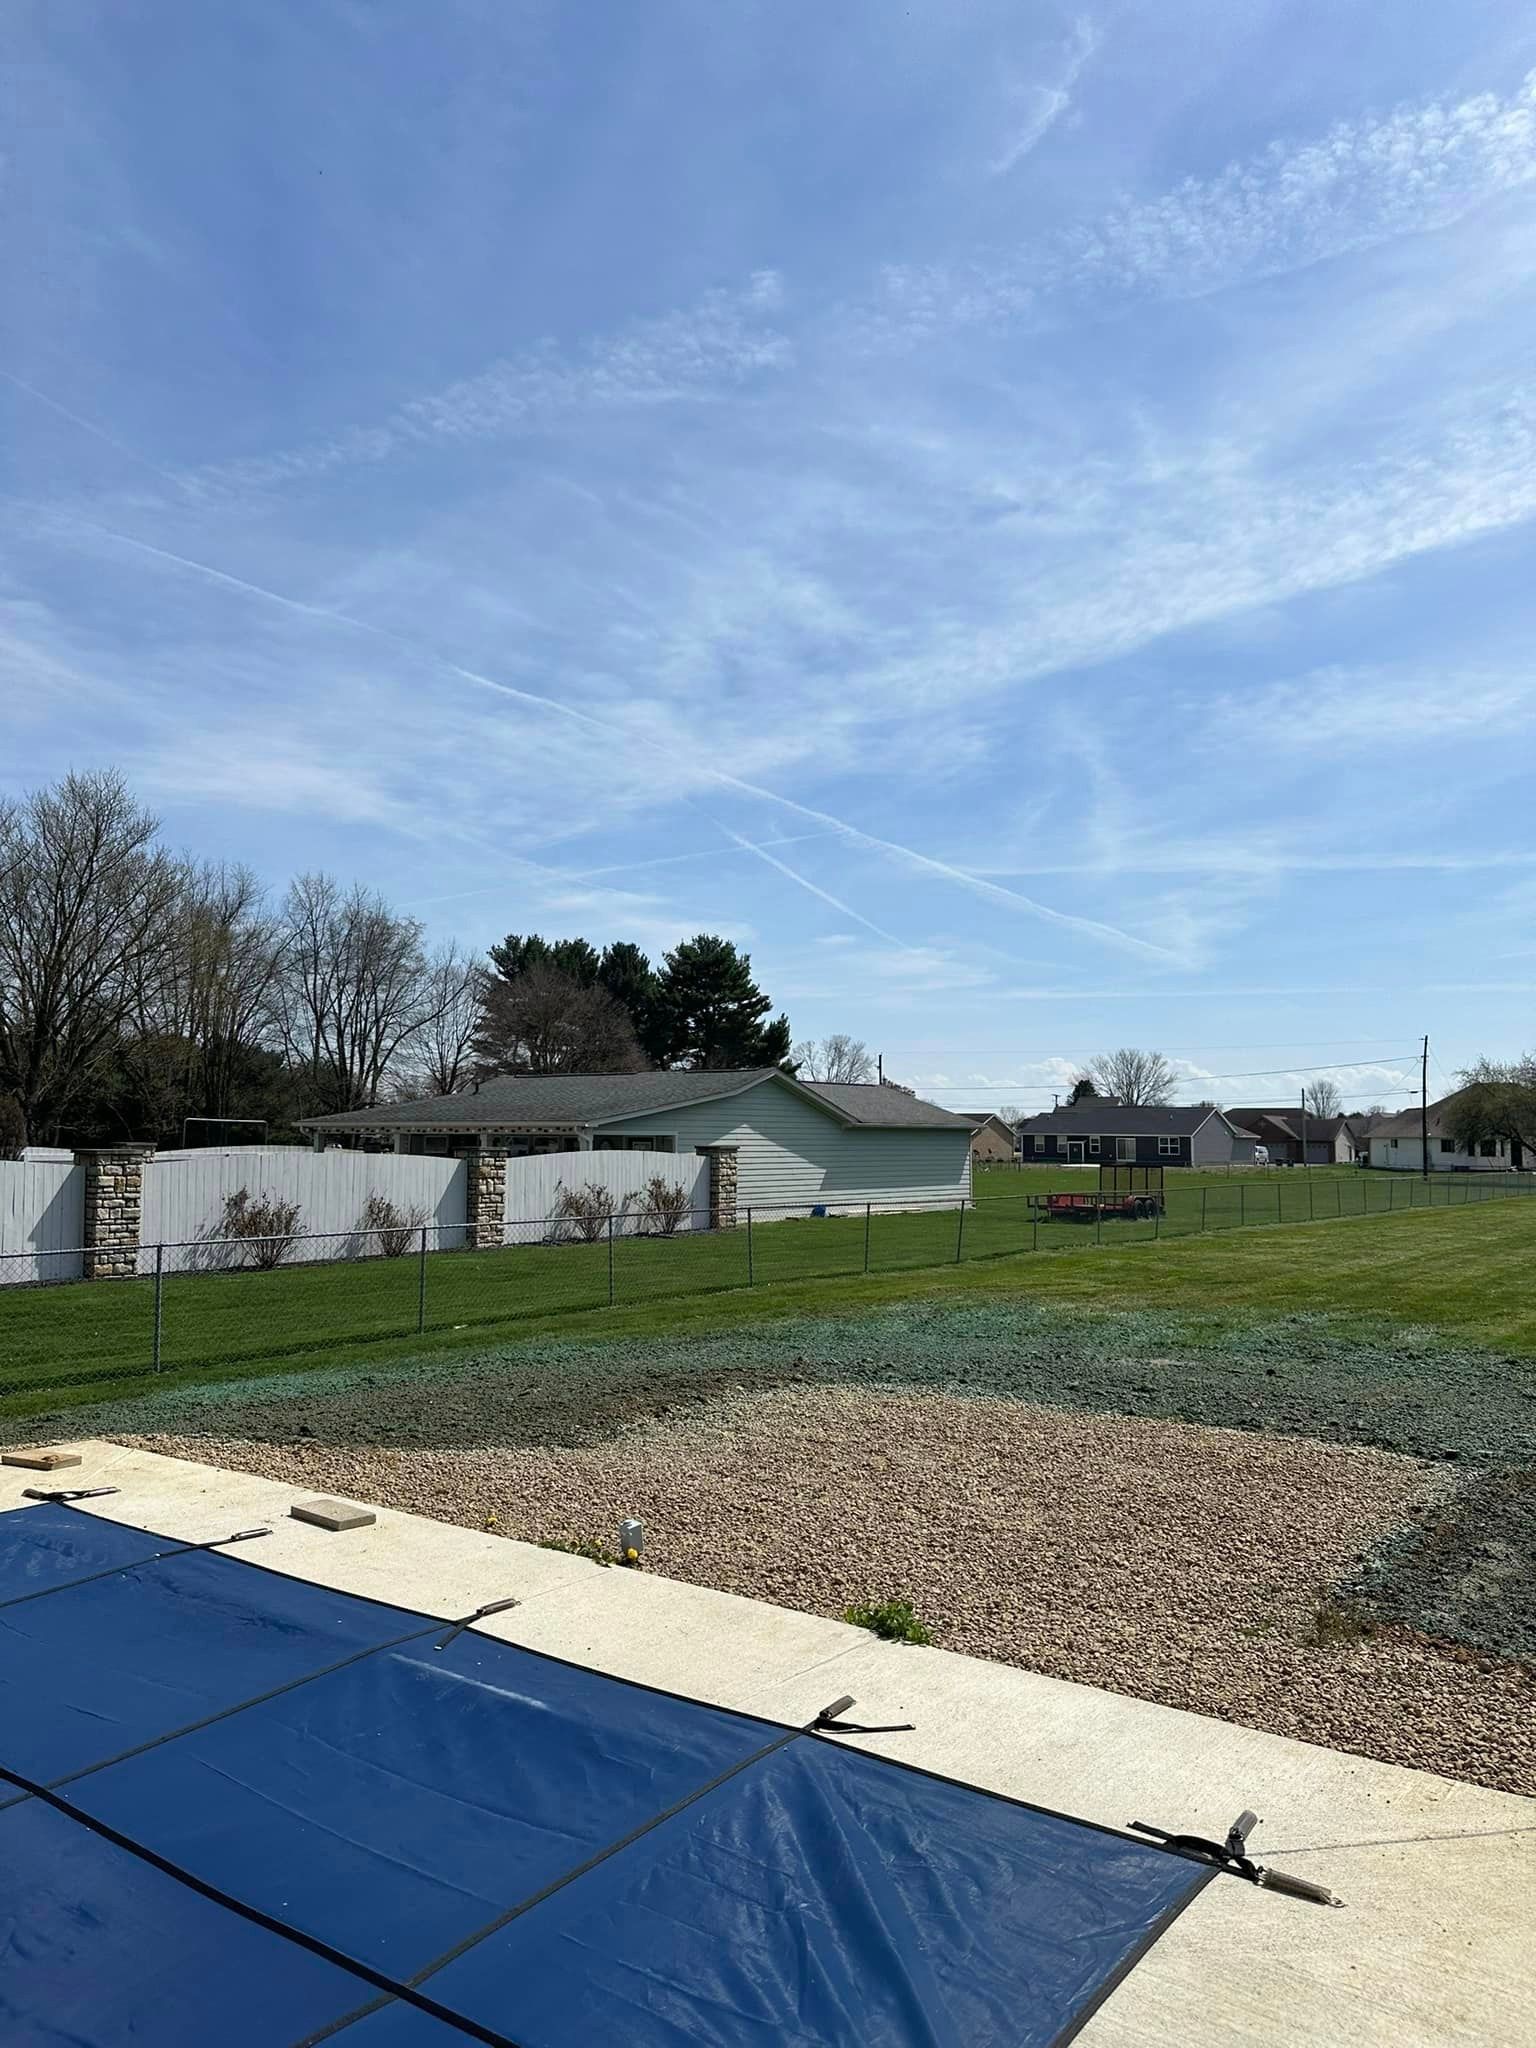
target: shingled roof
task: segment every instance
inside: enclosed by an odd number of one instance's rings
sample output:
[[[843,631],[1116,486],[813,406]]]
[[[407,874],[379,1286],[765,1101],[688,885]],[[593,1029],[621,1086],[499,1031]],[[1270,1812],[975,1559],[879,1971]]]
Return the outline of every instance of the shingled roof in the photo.
[[[1151,1135],[1192,1135],[1212,1116],[1222,1117],[1224,1113],[1208,1105],[1127,1106],[1104,1098],[1090,1098],[1074,1106],[1065,1106],[1021,1119],[1018,1129],[1027,1134],[1066,1137],[1094,1135],[1132,1136]]]
[[[897,1089],[871,1084],[830,1084],[798,1081],[771,1068],[723,1071],[661,1071],[626,1074],[493,1077],[472,1090],[302,1120],[302,1128],[315,1132],[415,1130],[481,1132],[488,1130],[580,1131],[740,1094],[766,1081],[775,1081],[810,1100],[844,1125],[883,1128],[968,1128],[966,1119]]]

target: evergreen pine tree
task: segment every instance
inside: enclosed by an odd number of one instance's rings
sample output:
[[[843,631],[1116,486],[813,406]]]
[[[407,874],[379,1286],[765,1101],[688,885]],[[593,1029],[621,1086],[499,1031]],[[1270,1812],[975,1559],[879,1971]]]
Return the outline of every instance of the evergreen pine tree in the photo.
[[[728,1069],[778,1065],[789,1057],[791,1037],[787,1015],[764,1023],[773,1005],[752,979],[750,956],[737,951],[733,943],[715,935],[699,934],[666,955],[657,1002],[654,1050],[664,1064],[699,1069]]]

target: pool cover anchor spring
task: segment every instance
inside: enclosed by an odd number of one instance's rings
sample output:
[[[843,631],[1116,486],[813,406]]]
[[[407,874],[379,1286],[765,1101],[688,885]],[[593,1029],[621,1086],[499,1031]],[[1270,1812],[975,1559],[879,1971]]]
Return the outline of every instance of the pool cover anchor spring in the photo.
[[[29,1500],[60,1505],[66,1505],[81,1500],[114,1495],[120,1490],[114,1486],[67,1489],[53,1489],[30,1487],[23,1490],[23,1497]]]
[[[878,1726],[848,1723],[840,1717],[856,1704],[854,1697],[845,1695],[823,1708],[809,1725],[809,1733],[875,1734],[902,1732],[915,1732],[915,1724],[889,1724]]]
[[[1270,1868],[1247,1855],[1247,1838],[1259,1824],[1257,1814],[1246,1810],[1236,1819],[1222,1844],[1193,1835],[1174,1833],[1139,1820],[1128,1824],[1133,1831],[1152,1837],[1168,1849],[1204,1861],[1217,1870],[1236,1876],[1257,1886],[1311,1903],[1340,1908],[1346,1903],[1324,1886]]]

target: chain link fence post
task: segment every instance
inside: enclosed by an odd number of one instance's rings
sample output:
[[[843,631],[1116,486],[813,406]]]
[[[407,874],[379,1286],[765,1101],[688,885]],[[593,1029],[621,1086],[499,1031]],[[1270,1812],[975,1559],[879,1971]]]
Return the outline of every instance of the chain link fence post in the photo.
[[[866,1275],[870,1270],[871,1246],[872,1202],[866,1202],[866,1209],[863,1254],[863,1270]]]
[[[961,1262],[963,1251],[964,1229],[967,1204],[965,1198],[961,1198],[958,1215],[957,1233],[954,1260],[957,1264]]]
[[[424,1334],[425,1325],[427,1274],[427,1225],[421,1225],[418,1258],[417,1316],[417,1335]]]
[[[1038,1251],[1039,1210],[1038,1197],[1029,1197],[1031,1224],[1031,1241],[1030,1248],[1032,1252]]]
[[[746,1212],[747,1277],[748,1285],[753,1285],[755,1281],[754,1244],[753,1231],[753,1209],[749,1205]]]
[[[614,1227],[614,1215],[610,1208],[606,1221],[607,1257],[607,1299],[609,1308],[613,1307],[615,1302]]]
[[[1207,1229],[1207,1208],[1208,1184],[1202,1184],[1201,1191],[1200,1229],[1203,1234]]]
[[[162,1364],[164,1242],[156,1244],[155,1252],[152,1360],[152,1370],[158,1374]]]
[[[1240,1210],[1240,1227],[1246,1222],[1246,1183],[1239,1182]]]

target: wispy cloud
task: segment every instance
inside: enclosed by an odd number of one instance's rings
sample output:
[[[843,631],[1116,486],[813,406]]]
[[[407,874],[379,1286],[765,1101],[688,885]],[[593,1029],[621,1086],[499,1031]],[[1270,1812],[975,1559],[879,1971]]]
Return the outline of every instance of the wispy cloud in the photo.
[[[1130,953],[1171,964],[1183,964],[1183,956],[1169,947],[1139,937],[1106,922],[1063,911],[894,840],[867,831],[845,819],[720,769],[701,757],[691,763],[694,775],[703,781],[781,807],[919,873],[947,881],[991,903]],[[620,744],[633,744],[637,733],[580,707],[504,681],[450,659],[428,645],[335,609],[306,602],[189,557],[86,522],[75,522],[86,531],[292,613],[354,629],[376,637],[473,685],[577,724]]]
[[[712,289],[691,306],[640,322],[570,352],[549,344],[506,358],[434,392],[408,400],[382,421],[351,426],[329,438],[272,454],[209,466],[181,480],[196,494],[219,496],[315,479],[353,465],[378,463],[409,449],[433,444],[489,441],[544,428],[588,410],[605,411],[708,400],[739,389],[756,374],[785,367],[793,351],[789,337],[773,323],[784,293],[779,276],[767,270],[756,273],[738,290]]]
[[[1074,87],[1100,46],[1100,33],[1092,22],[1082,17],[1075,24],[1053,75],[1048,80],[1031,79],[1020,84],[1010,92],[1017,124],[1004,147],[990,165],[991,176],[1005,176],[1037,147],[1071,106]]]
[[[1487,91],[1456,101],[1431,100],[1402,106],[1387,115],[1339,122],[1318,139],[1274,142],[1256,155],[1230,163],[1212,177],[1186,179],[1160,196],[1139,198],[1031,246],[940,266],[891,266],[885,274],[887,312],[922,330],[992,319],[1052,321],[1105,297],[1190,298],[1291,271],[1403,236],[1451,226],[1488,200],[1536,182],[1536,75],[1535,70],[1507,97]],[[871,338],[882,331],[879,308],[872,305],[849,313]]]
[[[1380,750],[1512,733],[1536,725],[1536,674],[1527,667],[1490,670],[1474,661],[1464,667],[1428,672],[1412,669],[1330,667],[1250,692],[1225,692],[1210,701],[1207,711],[1207,743],[1215,748],[1251,746],[1289,755],[1314,755],[1361,749]]]

